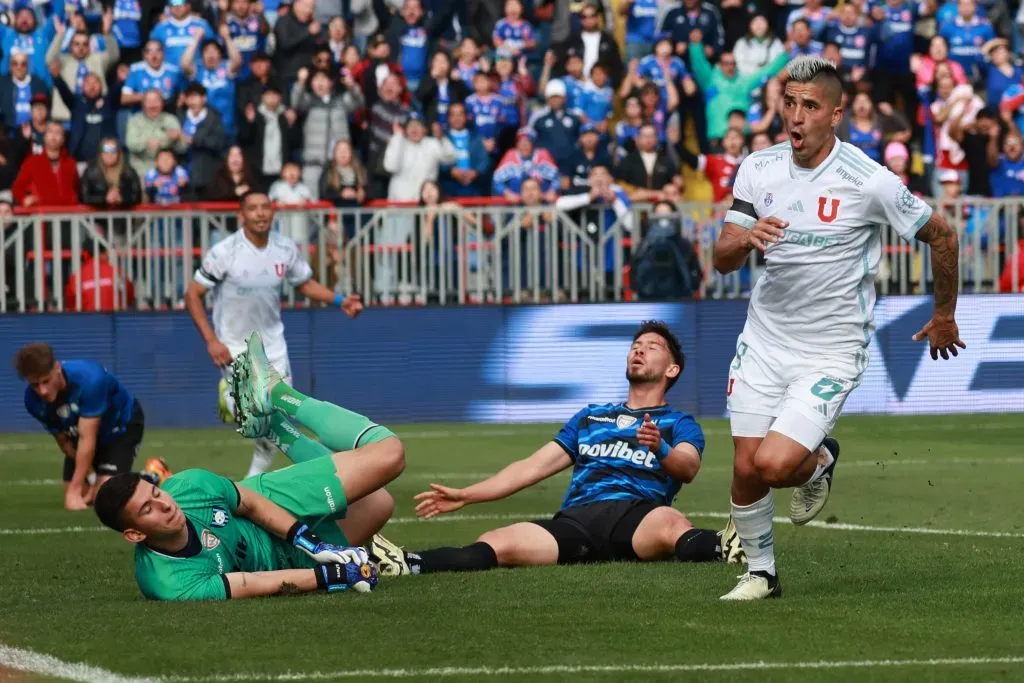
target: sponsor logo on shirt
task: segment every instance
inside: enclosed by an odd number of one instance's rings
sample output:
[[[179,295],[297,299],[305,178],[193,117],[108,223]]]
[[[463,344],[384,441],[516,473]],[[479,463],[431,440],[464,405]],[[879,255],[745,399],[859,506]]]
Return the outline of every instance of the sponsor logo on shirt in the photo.
[[[329,487],[324,487],[324,491],[326,498],[327,503],[331,511],[332,512],[336,512],[336,504],[332,493]]]
[[[842,165],[838,165],[836,169],[835,173],[845,180],[858,187],[863,186],[864,182],[859,175],[855,175]]]
[[[596,458],[604,458],[624,460],[653,470],[656,460],[656,456],[645,448],[632,449],[625,441],[618,441],[613,443],[606,443],[587,445],[582,443],[578,447],[578,455]]]

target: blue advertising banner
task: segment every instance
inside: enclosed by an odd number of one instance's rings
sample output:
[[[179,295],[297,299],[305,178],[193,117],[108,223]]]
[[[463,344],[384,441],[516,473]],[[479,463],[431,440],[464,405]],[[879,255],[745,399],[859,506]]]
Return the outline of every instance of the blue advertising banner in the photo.
[[[663,319],[680,335],[687,357],[685,372],[668,397],[674,406],[702,417],[724,416],[727,371],[746,315],[746,301],[608,304],[507,307],[451,307],[369,310],[355,322],[332,310],[289,310],[284,317],[295,384],[299,389],[358,411],[384,423],[427,421],[554,422],[564,421],[585,404],[621,401],[625,394],[625,359],[635,327],[642,319]],[[880,299],[875,310],[877,333],[870,345],[870,366],[846,405],[845,413],[1024,412],[1024,296],[961,296],[958,315],[961,333],[970,348],[954,361],[931,361],[925,345],[910,338],[931,317],[931,297],[892,297]],[[91,358],[104,363],[144,402],[149,426],[215,426],[218,373],[186,313],[129,313],[124,314],[0,315],[0,356],[10,359],[21,345],[34,340],[51,342],[61,358]],[[10,369],[0,374],[0,432],[39,429],[23,409],[24,386]]]

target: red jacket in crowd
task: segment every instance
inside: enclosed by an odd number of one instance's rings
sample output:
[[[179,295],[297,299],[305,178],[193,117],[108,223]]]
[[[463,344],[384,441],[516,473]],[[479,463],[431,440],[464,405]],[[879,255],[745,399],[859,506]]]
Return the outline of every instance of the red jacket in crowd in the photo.
[[[45,153],[31,155],[25,159],[12,187],[13,198],[18,206],[24,205],[26,196],[32,195],[35,199],[34,206],[71,206],[79,203],[79,189],[80,179],[75,160],[66,151],[62,150],[56,168]]]

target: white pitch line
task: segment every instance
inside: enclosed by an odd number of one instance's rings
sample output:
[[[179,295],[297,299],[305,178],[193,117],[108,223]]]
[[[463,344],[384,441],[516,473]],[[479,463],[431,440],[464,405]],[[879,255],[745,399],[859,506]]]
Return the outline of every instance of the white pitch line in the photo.
[[[171,683],[232,683],[242,681],[287,681],[326,680],[340,678],[411,678],[528,676],[559,674],[645,673],[649,674],[783,670],[821,670],[1004,665],[1019,665],[1024,663],[1024,657],[1008,656],[1003,657],[861,660],[776,662],[762,661],[728,663],[670,664],[554,665],[520,667],[514,666],[444,667],[411,669],[407,668],[301,672],[290,672],[282,674],[271,674],[260,672],[193,677],[175,677],[167,679]]]
[[[1024,538],[1024,532],[1008,532],[920,527],[881,526],[813,521],[804,526],[811,528],[835,531],[853,531],[883,533],[901,533],[925,535],[940,535],[988,538]],[[517,521],[549,518],[554,514],[549,511],[534,513],[506,513],[455,515],[447,515],[428,520],[424,520],[414,516],[394,518],[388,521],[388,525],[429,524],[483,521]],[[105,531],[105,526],[67,526],[46,528],[20,528],[0,529],[0,536],[40,535]],[[725,512],[684,512],[693,518],[727,519],[730,514]],[[776,517],[772,521],[777,524],[792,525],[791,521],[785,517]]]
[[[0,644],[0,667],[13,670],[85,683],[159,683],[159,678],[126,677],[104,669],[83,663],[63,661],[52,656],[24,649],[16,648]]]

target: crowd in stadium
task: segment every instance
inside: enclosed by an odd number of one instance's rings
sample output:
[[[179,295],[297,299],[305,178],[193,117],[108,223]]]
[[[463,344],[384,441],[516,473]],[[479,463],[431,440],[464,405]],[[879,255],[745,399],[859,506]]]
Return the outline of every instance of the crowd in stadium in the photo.
[[[374,199],[417,202],[426,183],[434,180],[446,197],[499,196],[518,203],[528,177],[531,195],[545,202],[590,191],[590,167],[606,165],[629,200],[646,202],[694,197],[682,167],[706,174],[716,201],[726,199],[740,158],[782,140],[780,78],[789,58],[817,53],[839,64],[849,89],[839,135],[898,173],[916,193],[931,197],[1024,195],[1024,162],[1019,127],[1024,125],[1024,87],[1017,54],[1020,27],[1004,0],[847,1],[834,8],[817,0],[701,2],[697,0],[465,0],[172,0],[152,3],[135,0],[16,1],[2,4],[0,80],[0,190],[4,208],[82,204],[109,207],[232,199],[260,187],[282,203],[319,199],[352,207]],[[591,194],[593,202],[617,202],[614,185]]]

